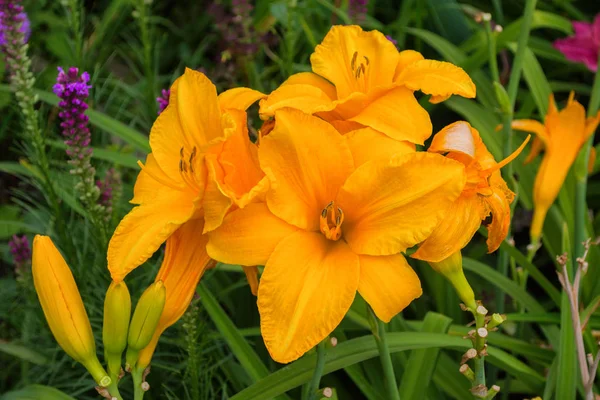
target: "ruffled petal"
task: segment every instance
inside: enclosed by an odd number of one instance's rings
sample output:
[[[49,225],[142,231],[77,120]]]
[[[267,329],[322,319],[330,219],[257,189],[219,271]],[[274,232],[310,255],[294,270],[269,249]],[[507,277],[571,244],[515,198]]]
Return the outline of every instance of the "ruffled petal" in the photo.
[[[421,53],[414,50],[404,50],[399,53],[399,57],[395,72],[394,81],[395,82],[397,81],[399,76],[406,67],[411,64],[418,61],[425,60]]]
[[[364,32],[360,26],[333,26],[320,44],[316,46],[315,51],[310,57],[313,72],[327,79],[335,85],[338,99],[342,99],[354,92],[368,93],[372,89],[383,86],[388,86],[392,83],[399,56],[397,49],[383,34],[377,31]]]
[[[473,136],[470,124],[464,121],[458,121],[445,127],[437,133],[434,136],[428,151],[437,153],[458,152],[462,153],[472,158],[476,158],[476,141],[474,136]]]
[[[279,242],[286,237],[297,231],[296,227],[288,224],[272,214],[264,203],[252,203],[243,209],[239,209],[232,212],[225,217],[221,226],[208,234],[209,240],[207,247],[208,254],[214,259],[224,263],[248,266],[264,265]]]
[[[501,244],[506,238],[511,223],[510,205],[514,199],[514,193],[508,189],[508,187],[498,173],[491,177],[490,182],[493,187],[493,191],[492,195],[484,198],[491,212],[492,220],[488,227],[488,238],[486,242],[488,246],[488,252],[491,253],[497,250]]]
[[[146,261],[175,230],[184,223],[191,219],[195,211],[193,200],[188,193],[171,190],[162,190],[152,201],[136,207],[123,218],[116,229],[109,243],[107,257],[109,270],[113,280],[119,282],[132,270]]]
[[[412,91],[404,87],[396,87],[377,98],[372,99],[357,115],[348,119],[350,120],[375,129],[398,141],[408,141],[417,144],[422,144],[432,134],[432,125],[429,115],[425,109],[423,109],[415,98]]]
[[[413,300],[421,296],[422,292],[420,281],[418,277],[402,255],[376,256],[360,255],[359,259],[360,265],[360,277],[358,291],[365,300],[372,308],[378,318],[387,323],[396,315],[409,305]]]
[[[312,114],[316,112],[332,110],[335,106],[334,101],[337,97],[334,86],[326,80],[313,73],[307,72],[291,75],[279,88],[274,91],[266,98],[260,101],[260,111],[261,118],[265,119],[274,115],[275,111],[287,107],[301,110],[308,114]]]
[[[349,177],[340,191],[337,202],[345,214],[344,229],[344,237],[354,251],[359,254],[378,255],[390,255],[404,251],[428,237],[460,194],[465,184],[465,174],[463,165],[440,155],[428,153],[415,153],[380,161],[373,161],[362,165]]]
[[[183,184],[179,185],[168,177],[160,167],[156,161],[152,153],[147,155],[146,163],[138,175],[134,187],[134,196],[129,202],[133,204],[141,204],[150,201],[158,195],[159,191],[169,188],[177,190],[185,190],[185,186]]]
[[[399,156],[405,154],[414,153],[416,149],[414,144],[406,141],[397,141],[369,127],[351,131],[346,136],[354,159],[354,163],[356,167],[361,165],[368,161],[380,159],[388,159],[395,155]]]
[[[221,110],[232,109],[244,111],[257,101],[266,97],[266,95],[256,90],[243,87],[230,89],[218,95],[218,102]]]
[[[469,98],[474,98],[476,94],[475,84],[463,69],[450,63],[432,60],[421,60],[412,63],[405,67],[396,80],[397,83],[402,84],[414,91],[419,90],[427,94],[438,96],[446,96],[454,94]]]
[[[353,160],[347,141],[332,126],[318,118],[308,115],[296,110],[287,109],[276,112],[276,125],[272,132],[262,139],[259,151],[260,164],[268,177],[271,185],[266,197],[268,206],[273,213],[287,222],[307,230],[319,230],[319,216],[323,208],[335,198],[340,187],[353,170]]]
[[[277,362],[287,363],[295,360],[319,343],[337,327],[352,304],[359,282],[360,269],[358,256],[352,252],[344,241],[331,241],[319,233],[300,231],[281,241],[269,259],[262,274],[258,292],[258,306],[261,318],[261,333],[271,357]]]

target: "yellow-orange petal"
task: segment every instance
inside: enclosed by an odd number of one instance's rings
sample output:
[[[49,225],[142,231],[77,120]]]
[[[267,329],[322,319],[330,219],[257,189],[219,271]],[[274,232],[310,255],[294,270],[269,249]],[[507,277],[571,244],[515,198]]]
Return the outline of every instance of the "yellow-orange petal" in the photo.
[[[597,116],[588,117],[586,120],[585,131],[585,135],[586,139],[590,137],[595,131],[597,127],[600,122],[600,112],[599,112],[595,115]]]
[[[377,130],[398,141],[408,141],[417,144],[422,144],[432,134],[432,125],[428,112],[423,109],[415,98],[412,91],[404,87],[396,87],[384,93],[380,97],[369,99],[365,108],[361,110],[353,117],[349,118],[350,121],[354,121]]]
[[[70,357],[79,362],[83,362],[91,357],[96,358],[94,339],[90,323],[82,300],[72,274],[64,259],[49,237],[36,235],[33,242],[32,263],[32,273],[34,285],[45,316],[51,331],[57,342]]]
[[[312,114],[318,112],[329,111],[335,108],[334,100],[325,92],[320,87],[307,84],[290,84],[286,85],[282,85],[268,96],[267,98],[260,101],[260,108],[259,112],[262,119],[267,119],[275,114],[276,111],[287,107],[300,110],[308,114]]]
[[[297,228],[285,222],[274,215],[269,211],[265,203],[252,203],[243,209],[239,209],[232,212],[225,217],[221,226],[208,234],[209,240],[207,247],[208,254],[214,259],[224,263],[251,266],[265,264],[278,243],[284,238],[297,231]]]
[[[358,256],[352,252],[344,240],[332,241],[327,239],[320,233],[300,231],[291,235],[280,242],[269,259],[262,274],[258,292],[258,306],[261,318],[261,333],[271,356],[277,362],[286,363],[296,360],[330,334],[341,321],[352,303],[358,287],[360,270]]]
[[[354,159],[354,164],[357,167],[371,160],[382,159],[388,159],[394,155],[400,155],[412,153],[416,151],[414,144],[406,141],[397,141],[371,128],[367,127],[350,132],[345,135]]]
[[[389,322],[393,317],[404,309],[415,299],[421,296],[422,292],[420,281],[418,277],[402,255],[397,254],[386,256],[359,255],[360,269],[360,277],[358,291],[365,300],[372,308],[378,318],[385,322]]]
[[[340,187],[353,169],[354,165],[351,153],[347,142],[331,125],[317,118],[292,109],[286,109],[276,112],[276,125],[272,132],[262,139],[259,151],[260,164],[269,179],[271,187],[266,196],[268,207],[277,216],[291,224],[307,230],[319,230],[319,216],[324,207],[335,198]]]
[[[344,229],[344,237],[354,251],[359,254],[378,255],[389,255],[402,252],[425,239],[433,230],[460,194],[465,184],[465,174],[463,164],[432,153],[415,153],[392,158],[391,160],[372,161],[362,165],[347,179],[338,196],[337,202],[345,214]]]
[[[183,184],[179,185],[168,177],[160,167],[156,161],[156,160],[151,152],[146,158],[146,162],[142,169],[139,173],[134,186],[134,196],[129,202],[133,204],[141,204],[145,202],[152,201],[161,190],[172,189],[185,190],[185,186]]]
[[[195,211],[193,200],[188,193],[171,190],[163,190],[152,201],[136,207],[123,218],[117,227],[109,243],[107,257],[109,270],[113,280],[119,282],[132,270],[146,261],[179,226],[191,219]]]
[[[251,290],[252,294],[257,297],[258,292],[258,288],[259,284],[258,279],[258,268],[255,266],[242,266],[244,272]]]
[[[239,87],[227,90],[218,95],[218,102],[221,110],[232,109],[244,111],[257,101],[266,97],[266,95],[256,90],[243,87]]]
[[[149,365],[159,338],[165,330],[179,320],[188,307],[193,297],[198,283],[211,260],[206,251],[207,235],[203,235],[203,220],[199,218],[186,222],[167,239],[164,259],[154,281],[162,281],[166,290],[165,304],[156,329],[149,345],[141,351],[138,360],[137,367],[144,368]]]
[[[425,59],[421,53],[414,50],[404,50],[399,53],[399,57],[397,65],[395,71],[394,81],[396,81],[404,69],[409,65],[413,63]]]
[[[419,90],[424,93],[436,96],[446,96],[454,94],[469,98],[474,98],[476,94],[475,84],[463,69],[447,62],[431,60],[420,60],[407,65],[398,76],[396,83],[401,84],[414,91]]]
[[[222,136],[223,132],[221,124],[221,113],[217,96],[216,87],[203,73],[186,68],[185,73],[180,77],[180,81],[178,85],[175,99],[179,118],[184,134],[188,137],[191,146],[197,146],[198,150],[210,142]]]
[[[458,152],[462,153],[472,158],[476,158],[476,139],[473,135],[471,125],[465,121],[457,121],[445,127],[434,135],[432,142],[428,149],[429,152],[439,153]]]
[[[498,185],[498,181],[502,179],[499,175],[495,175],[495,179],[491,181],[494,186],[492,195],[484,198],[490,210],[492,220],[488,227],[488,237],[486,242],[488,247],[488,252],[491,253],[498,249],[507,236],[511,221],[510,204],[514,198],[514,193],[508,189],[507,184],[502,180]]]
[[[310,57],[313,72],[327,79],[335,85],[338,99],[342,99],[354,92],[368,93],[372,89],[383,86],[388,86],[392,83],[399,56],[397,49],[383,34],[377,31],[364,32],[360,26],[333,26],[320,44],[316,46],[315,51]],[[357,70],[362,66],[363,70],[357,78]]]
[[[536,120],[524,119],[512,121],[511,126],[514,129],[534,133],[538,139],[542,141],[542,143],[548,143],[549,138],[548,133],[545,126]]]
[[[532,162],[543,149],[544,145],[543,141],[536,136],[533,140],[531,144],[531,147],[529,153],[525,159],[523,164],[528,164]]]
[[[312,72],[301,72],[292,75],[287,79],[283,82],[281,86],[290,85],[308,85],[319,88],[323,92],[332,100],[335,100],[337,97],[335,86],[331,83],[325,79],[318,75]]]
[[[488,210],[482,199],[476,194],[463,194],[457,199],[431,234],[420,246],[419,249],[410,257],[431,262],[439,262],[449,257],[453,254],[459,251],[467,245],[477,231],[481,224],[483,219],[487,216]]]

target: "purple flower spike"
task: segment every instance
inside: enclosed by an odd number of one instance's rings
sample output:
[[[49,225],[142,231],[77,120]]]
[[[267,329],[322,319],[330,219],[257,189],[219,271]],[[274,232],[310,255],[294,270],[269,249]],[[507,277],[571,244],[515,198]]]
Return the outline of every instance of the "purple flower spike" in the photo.
[[[9,247],[15,266],[15,271],[17,276],[21,276],[25,273],[25,269],[31,264],[31,255],[32,257],[31,249],[28,238],[24,235],[20,236],[14,234],[8,243]]]
[[[86,102],[91,86],[89,83],[90,78],[88,72],[83,72],[80,76],[78,68],[72,67],[66,72],[59,66],[57,81],[53,88],[54,93],[62,100],[59,103],[60,110],[59,117],[62,121],[60,125],[63,130],[62,132],[67,146],[67,154],[74,160],[83,160],[86,156],[91,155],[91,151],[88,147],[90,143],[90,131],[88,127],[88,117],[84,114],[88,107]]]
[[[397,41],[389,35],[386,35],[386,38],[396,46],[397,46]]]
[[[365,22],[368,9],[368,0],[349,0],[348,7],[348,13],[353,22],[359,25]]]
[[[598,14],[592,23],[574,21],[572,22],[575,33],[573,36],[563,39],[556,40],[553,44],[556,49],[563,53],[568,60],[585,64],[589,70],[595,72],[598,67],[598,57],[600,49],[600,14]]]
[[[156,98],[159,107],[158,114],[160,115],[166,108],[169,104],[169,102],[170,90],[166,89],[162,89],[161,96]]]
[[[9,18],[5,18],[5,13],[2,11],[0,11],[0,46],[4,46],[6,43],[5,34],[3,33],[7,30],[11,30],[16,29],[16,25],[20,23],[20,27],[18,29],[24,36],[24,42],[26,43],[29,38],[31,33],[30,22],[25,12],[20,12],[17,17]]]

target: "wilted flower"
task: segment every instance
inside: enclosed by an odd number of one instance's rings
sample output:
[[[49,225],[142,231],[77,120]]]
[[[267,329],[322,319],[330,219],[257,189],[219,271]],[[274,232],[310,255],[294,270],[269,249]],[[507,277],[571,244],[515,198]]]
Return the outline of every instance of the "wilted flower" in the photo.
[[[584,63],[594,73],[597,69],[598,58],[600,50],[600,14],[598,14],[592,23],[580,21],[573,21],[572,23],[575,33],[572,37],[556,40],[553,44],[555,48],[562,52],[567,59],[574,62]]]

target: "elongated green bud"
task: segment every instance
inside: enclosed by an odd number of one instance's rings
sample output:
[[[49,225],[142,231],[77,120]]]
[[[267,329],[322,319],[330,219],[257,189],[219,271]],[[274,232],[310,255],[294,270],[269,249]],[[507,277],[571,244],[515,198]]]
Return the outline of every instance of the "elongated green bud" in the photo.
[[[475,299],[474,293],[464,274],[462,266],[462,256],[460,250],[459,250],[440,262],[429,262],[430,266],[439,273],[445,276],[452,284],[462,302],[475,313],[477,306]]]
[[[135,365],[140,350],[144,349],[150,342],[158,325],[165,304],[166,296],[166,289],[162,281],[157,281],[148,287],[141,296],[136,306],[129,329],[128,338],[128,348],[126,357],[127,369],[131,368]]]
[[[123,352],[127,346],[129,325],[131,314],[131,298],[127,287],[124,281],[118,282],[113,281],[107,291],[104,304],[103,339],[106,363],[107,361],[109,374],[113,379],[120,374],[121,358]]]

